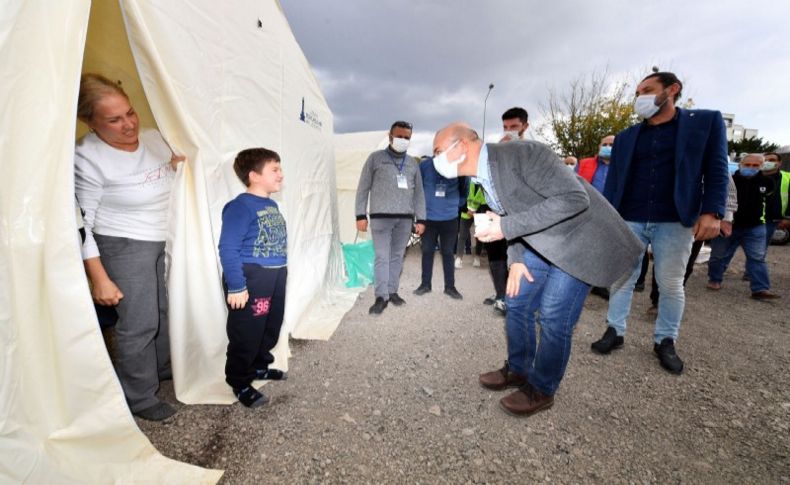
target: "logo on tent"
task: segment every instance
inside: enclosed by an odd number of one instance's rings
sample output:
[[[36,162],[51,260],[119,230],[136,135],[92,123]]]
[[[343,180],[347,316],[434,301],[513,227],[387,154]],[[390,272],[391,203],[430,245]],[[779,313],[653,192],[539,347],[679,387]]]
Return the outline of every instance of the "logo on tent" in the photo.
[[[306,98],[302,97],[301,107],[301,111],[299,116],[299,120],[312,127],[316,129],[321,130],[323,126],[323,122],[319,119],[318,114],[314,111],[305,111],[305,99]]]

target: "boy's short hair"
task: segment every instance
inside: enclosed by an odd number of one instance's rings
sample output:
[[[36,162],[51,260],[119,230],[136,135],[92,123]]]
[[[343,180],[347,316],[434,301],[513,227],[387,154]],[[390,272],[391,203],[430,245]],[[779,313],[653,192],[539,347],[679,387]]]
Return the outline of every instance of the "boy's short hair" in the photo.
[[[250,185],[249,178],[250,171],[261,172],[266,163],[273,162],[280,163],[281,159],[277,152],[264,148],[251,148],[240,151],[235,159],[233,167],[236,174],[246,187]]]

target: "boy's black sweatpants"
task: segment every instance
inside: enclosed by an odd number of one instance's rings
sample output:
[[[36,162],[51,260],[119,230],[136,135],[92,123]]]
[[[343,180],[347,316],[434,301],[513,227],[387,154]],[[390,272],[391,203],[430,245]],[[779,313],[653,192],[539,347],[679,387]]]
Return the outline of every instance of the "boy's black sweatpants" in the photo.
[[[249,297],[247,304],[242,309],[234,310],[229,308],[227,323],[228,346],[225,372],[227,382],[236,392],[248,386],[256,377],[256,369],[265,370],[275,360],[270,352],[278,340],[284,314],[287,267],[267,268],[254,264],[244,264],[243,268]]]

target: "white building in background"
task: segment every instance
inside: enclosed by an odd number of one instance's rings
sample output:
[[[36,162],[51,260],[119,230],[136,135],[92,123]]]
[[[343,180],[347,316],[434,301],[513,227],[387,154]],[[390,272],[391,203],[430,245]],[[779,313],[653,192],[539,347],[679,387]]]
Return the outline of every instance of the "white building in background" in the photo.
[[[722,113],[723,118],[726,126],[727,136],[727,140],[737,142],[750,138],[757,137],[758,135],[758,129],[746,128],[742,125],[734,123],[735,115],[730,113]]]

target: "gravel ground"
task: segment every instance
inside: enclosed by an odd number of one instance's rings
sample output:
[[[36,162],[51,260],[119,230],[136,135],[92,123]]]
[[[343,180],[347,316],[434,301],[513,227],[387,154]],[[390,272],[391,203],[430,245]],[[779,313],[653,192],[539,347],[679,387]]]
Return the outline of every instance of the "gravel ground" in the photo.
[[[419,285],[419,250],[409,250],[400,291],[407,305],[387,308],[377,319],[366,314],[373,299],[371,288],[364,292],[329,342],[294,341],[289,381],[272,383],[264,387],[272,402],[254,411],[241,406],[179,405],[179,414],[164,423],[137,422],[156,447],[166,456],[201,466],[227,470],[222,483],[501,483],[542,481],[560,483],[790,483],[790,338],[787,306],[790,302],[790,246],[771,248],[768,257],[773,286],[784,298],[777,304],[750,300],[747,283],[739,280],[744,258],[739,251],[720,292],[706,291],[706,265],[698,265],[688,284],[686,312],[677,348],[687,367],[680,377],[662,371],[652,352],[652,321],[647,317],[648,293],[636,294],[625,348],[606,356],[594,355],[588,346],[604,332],[606,302],[590,295],[575,333],[570,364],[552,409],[525,419],[504,414],[497,401],[504,394],[485,390],[477,384],[477,374],[500,367],[505,357],[503,320],[480,302],[492,292],[487,270],[470,266],[456,272],[458,289],[465,297],[460,303],[442,294],[441,269],[437,256],[434,275],[434,292],[418,298],[410,292]],[[165,399],[176,402],[168,382],[160,392]]]

